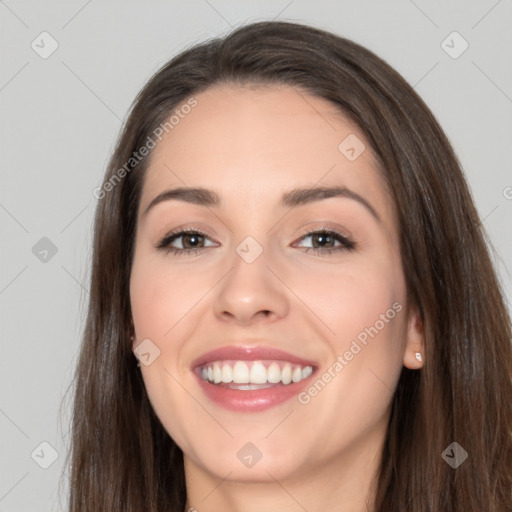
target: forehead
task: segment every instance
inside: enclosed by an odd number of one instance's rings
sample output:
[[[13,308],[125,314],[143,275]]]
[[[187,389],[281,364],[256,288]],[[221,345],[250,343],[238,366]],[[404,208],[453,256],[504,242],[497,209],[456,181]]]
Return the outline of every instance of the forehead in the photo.
[[[143,187],[142,207],[164,189],[176,186],[199,186],[219,191],[228,200],[248,203],[254,197],[265,198],[280,197],[283,192],[293,187],[321,185],[342,185],[356,190],[380,203],[381,209],[389,209],[390,200],[381,177],[377,159],[360,129],[344,115],[336,105],[297,88],[280,85],[249,85],[221,84],[193,96],[197,103],[186,115],[182,115],[171,131],[163,137],[152,152]]]

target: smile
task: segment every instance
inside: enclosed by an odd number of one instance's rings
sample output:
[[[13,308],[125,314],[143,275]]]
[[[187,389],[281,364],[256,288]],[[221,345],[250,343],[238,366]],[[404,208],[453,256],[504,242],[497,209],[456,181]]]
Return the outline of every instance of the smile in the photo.
[[[266,388],[281,383],[285,385],[302,381],[311,375],[313,371],[312,366],[304,366],[282,361],[264,360],[266,361],[242,361],[226,360],[224,361],[217,361],[204,365],[200,367],[200,374],[202,379],[216,385],[224,386],[233,389],[240,389],[245,390]]]
[[[292,398],[302,391],[305,386],[305,381],[309,380],[315,372],[317,366],[314,362],[303,359],[277,349],[266,347],[243,347],[231,346],[214,350],[202,356],[192,364],[192,368],[202,390],[209,400],[226,409],[239,412],[260,412],[280,404]]]

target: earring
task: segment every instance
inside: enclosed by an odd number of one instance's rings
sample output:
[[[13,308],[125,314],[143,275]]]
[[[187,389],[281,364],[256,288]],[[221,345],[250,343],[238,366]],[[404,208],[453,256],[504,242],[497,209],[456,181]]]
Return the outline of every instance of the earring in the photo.
[[[421,353],[417,352],[415,354],[416,359],[420,362],[422,362],[422,357]]]

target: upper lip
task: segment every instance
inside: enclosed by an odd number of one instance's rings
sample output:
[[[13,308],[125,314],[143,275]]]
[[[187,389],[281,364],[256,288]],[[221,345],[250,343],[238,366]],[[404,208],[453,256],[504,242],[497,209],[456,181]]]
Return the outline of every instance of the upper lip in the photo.
[[[227,360],[245,360],[249,361],[262,360],[278,360],[285,361],[299,365],[316,367],[317,363],[313,361],[298,357],[285,351],[267,346],[262,346],[232,345],[218,348],[208,352],[202,355],[193,361],[191,367],[195,368],[214,361]]]

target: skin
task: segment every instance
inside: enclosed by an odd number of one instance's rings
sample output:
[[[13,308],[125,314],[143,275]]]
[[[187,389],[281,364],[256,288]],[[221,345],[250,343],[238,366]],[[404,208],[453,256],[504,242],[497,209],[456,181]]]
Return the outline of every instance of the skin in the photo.
[[[395,210],[369,143],[358,128],[329,102],[288,86],[244,86],[223,84],[196,95],[198,105],[154,148],[145,178],[139,211],[130,288],[135,340],[132,349],[148,337],[161,354],[141,370],[150,401],[166,430],[184,452],[188,499],[186,511],[294,511],[330,509],[358,512],[372,509],[373,492],[371,484],[380,460],[392,398],[402,367],[420,369],[414,352],[423,352],[423,329],[417,310],[408,303],[399,247]],[[305,405],[294,398],[267,411],[252,413],[228,411],[207,399],[193,375],[191,361],[210,350],[227,345],[268,345],[317,362],[317,376],[327,372],[363,330],[373,325],[395,302],[403,307],[322,390]],[[343,185],[365,198],[378,214],[380,221],[354,199],[335,197],[292,208],[280,207],[281,195],[294,187]],[[162,202],[143,214],[150,202],[164,190],[183,186],[208,188],[223,198],[220,207],[207,207],[174,200]],[[179,227],[200,229],[205,235],[198,253],[177,255],[154,248],[165,235]],[[327,226],[346,234],[356,245],[354,249],[331,252],[306,234]],[[355,134],[367,147],[355,161],[349,161],[337,147],[349,134]],[[250,265],[235,250],[250,235],[264,250]],[[236,457],[239,450],[249,441],[263,454],[259,462],[249,469]],[[172,242],[176,249],[191,240],[182,238]],[[318,247],[320,252],[304,251],[306,247]]]

